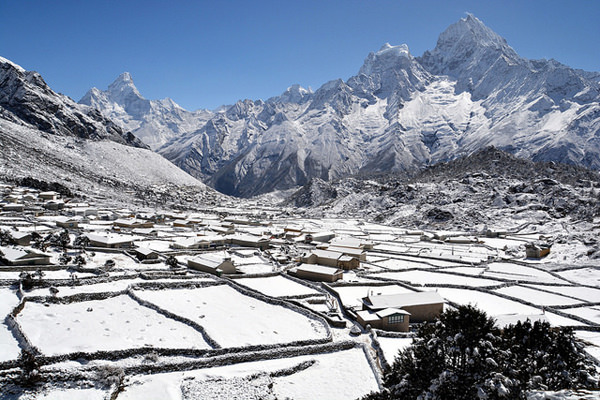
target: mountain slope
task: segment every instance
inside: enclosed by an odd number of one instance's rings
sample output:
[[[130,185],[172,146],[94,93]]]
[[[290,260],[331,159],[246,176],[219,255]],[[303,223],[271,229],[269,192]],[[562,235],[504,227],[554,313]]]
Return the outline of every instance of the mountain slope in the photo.
[[[161,100],[148,100],[143,97],[135,86],[130,74],[126,72],[118,77],[104,92],[94,87],[86,93],[79,102],[102,111],[103,115],[117,122],[123,128],[133,133],[151,148],[156,149],[173,137],[195,130],[206,122],[214,114],[206,110],[199,110],[195,112],[190,112],[184,109],[168,98]]]
[[[33,71],[28,71],[6,59],[0,57],[0,117],[16,123],[33,127],[41,131],[55,135],[76,137],[95,140],[108,139],[112,141],[137,147],[147,147],[133,135],[125,131],[108,119],[95,109],[79,105],[66,96],[58,94],[51,90],[40,75]]]
[[[39,74],[24,69],[5,59],[0,59],[0,143],[2,150],[0,157],[0,179],[12,181],[29,176],[44,181],[50,180],[63,184],[74,192],[86,195],[95,195],[116,200],[125,199],[138,192],[154,191],[158,193],[174,191],[177,186],[190,186],[194,191],[210,197],[212,190],[207,190],[206,186],[149,149],[132,134],[124,131],[93,108],[76,103],[68,97],[53,92],[45,83]]]
[[[411,56],[407,45],[393,46],[386,44],[379,50],[368,55],[357,74],[346,81],[340,79],[327,82],[313,93],[294,84],[279,96],[263,101],[244,100],[208,116],[206,122],[197,120],[174,133],[157,151],[194,176],[225,193],[240,196],[247,196],[303,185],[315,177],[325,181],[359,173],[408,172],[474,152],[488,146],[495,146],[525,158],[575,164],[600,169],[600,73],[572,69],[553,60],[528,60],[518,55],[505,40],[472,15],[468,15],[442,33],[435,48],[419,57]],[[136,108],[116,117],[124,124],[136,118]],[[141,95],[122,102],[125,111],[137,103]],[[112,107],[98,101],[97,106],[106,115],[110,115]]]

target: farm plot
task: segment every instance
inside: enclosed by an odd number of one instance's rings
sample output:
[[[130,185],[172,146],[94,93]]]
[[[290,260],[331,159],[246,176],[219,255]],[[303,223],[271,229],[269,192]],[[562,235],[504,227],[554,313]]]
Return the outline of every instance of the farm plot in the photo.
[[[297,400],[308,399],[316,399],[341,400],[358,398],[378,389],[377,381],[362,349],[356,348],[348,350],[331,353],[243,363],[226,366],[179,372],[134,376],[129,378],[125,390],[118,396],[119,400],[147,399],[161,399],[184,400],[217,398],[230,399],[265,399],[288,398]],[[309,366],[289,375],[276,376],[278,371],[289,369],[310,361]]]
[[[574,269],[558,272],[559,275],[565,279],[574,282],[578,284],[595,286],[600,287],[600,270],[596,268],[587,267],[589,268]]]
[[[437,290],[441,296],[450,301],[460,304],[471,304],[486,312],[491,317],[508,314],[538,315],[542,313],[541,309],[529,306],[524,304],[487,293],[474,290],[447,288],[439,288]],[[550,312],[545,312],[545,314],[551,324],[555,326],[577,326],[586,325],[578,321],[560,316]]]
[[[457,275],[433,272],[428,271],[412,270],[413,271],[399,272],[390,272],[375,274],[370,276],[409,282],[414,285],[424,285],[428,284],[447,285],[465,285],[473,287],[478,287],[495,286],[501,284],[501,282],[493,280],[473,277],[468,277]]]
[[[597,360],[600,361],[600,332],[582,331],[575,331],[576,336],[580,339],[584,340],[586,344],[585,350]]]
[[[484,272],[484,276],[491,278],[496,278],[535,283],[541,283],[564,284],[568,282],[560,279],[545,271],[539,270],[535,268],[511,263],[492,263],[488,265],[488,269]]]
[[[277,276],[262,278],[248,278],[236,279],[235,282],[255,290],[269,296],[275,297],[290,296],[318,295],[323,293],[316,290],[281,276],[277,275]]]
[[[20,353],[20,347],[6,324],[2,323],[0,326],[0,362],[17,359]],[[19,304],[19,300],[14,291],[3,287],[0,291],[0,317],[3,322],[4,318]]]
[[[244,295],[227,285],[193,289],[184,289],[157,291],[135,291],[139,297],[173,313],[189,319],[203,326],[211,337],[223,347],[240,347],[253,345],[285,343],[303,340],[327,338],[329,332],[324,323],[282,306],[269,304],[252,297]]]
[[[560,295],[537,290],[531,288],[520,286],[510,286],[494,290],[495,292],[521,299],[540,306],[567,305],[581,304],[582,301]]]
[[[82,293],[95,293],[118,292],[125,291],[129,286],[137,284],[146,284],[151,283],[155,284],[170,283],[175,283],[210,282],[214,282],[214,280],[210,278],[193,277],[195,279],[156,279],[152,280],[139,278],[129,279],[123,279],[100,283],[83,285],[63,286],[54,286],[59,291],[53,296],[60,297],[70,296]],[[39,288],[24,292],[27,297],[40,296],[49,296],[53,295],[48,288]]]
[[[22,312],[16,317],[31,342],[47,355],[56,355],[79,351],[120,350],[150,346],[165,348],[191,348],[206,349],[210,348],[198,331],[182,323],[168,318],[149,308],[142,306],[127,296],[122,295],[102,300],[86,301],[67,304],[51,304],[47,305],[34,302],[27,302]]]
[[[398,258],[389,258],[381,261],[377,261],[373,264],[386,269],[395,270],[405,270],[411,268],[422,268],[420,269],[429,268],[436,268],[425,260],[423,262],[419,261],[406,260]]]
[[[533,285],[526,285],[535,288],[539,288],[559,294],[565,296],[576,298],[584,301],[591,302],[600,302],[600,289],[578,286],[555,286]]]
[[[567,313],[575,315],[597,324],[600,324],[600,307],[578,307],[574,308],[571,308],[563,310]]]
[[[377,339],[384,354],[385,360],[391,365],[396,357],[397,357],[400,350],[403,350],[408,347],[412,344],[413,340],[412,338],[403,338],[385,337],[379,336]]]

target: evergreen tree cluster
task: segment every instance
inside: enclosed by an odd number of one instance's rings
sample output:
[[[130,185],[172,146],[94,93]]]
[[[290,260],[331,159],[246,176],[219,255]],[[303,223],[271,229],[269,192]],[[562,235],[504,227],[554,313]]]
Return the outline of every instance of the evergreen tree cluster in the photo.
[[[419,330],[412,345],[399,353],[391,369],[384,377],[385,390],[365,396],[364,400],[414,399],[424,400],[525,399],[528,390],[556,390],[578,388],[594,388],[598,386],[598,378],[593,376],[595,370],[586,359],[582,351],[575,342],[573,331],[568,328],[553,328],[546,322],[520,322],[502,329],[496,328],[494,320],[481,311],[471,306],[462,306],[457,309],[445,311],[437,322],[423,325]]]

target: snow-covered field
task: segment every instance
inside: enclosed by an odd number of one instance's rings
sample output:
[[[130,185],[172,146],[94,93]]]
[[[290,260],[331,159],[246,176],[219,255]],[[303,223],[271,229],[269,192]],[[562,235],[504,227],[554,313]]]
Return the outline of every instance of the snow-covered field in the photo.
[[[478,287],[495,286],[501,284],[501,282],[483,278],[467,277],[458,275],[441,273],[427,271],[411,270],[413,271],[399,272],[392,272],[382,273],[371,275],[374,277],[378,277],[408,282],[413,285],[437,284],[460,285],[465,285],[473,287]]]
[[[317,295],[322,293],[309,287],[298,283],[290,279],[287,279],[281,276],[272,276],[274,277],[258,278],[248,278],[236,279],[235,282],[260,292],[266,295],[274,297],[293,296],[300,296],[313,294]]]
[[[470,304],[479,308],[492,317],[508,314],[512,314],[535,315],[543,313],[542,309],[533,307],[514,301],[490,294],[474,290],[447,288],[439,288],[438,291],[442,297],[450,301],[460,304]],[[544,313],[552,325],[559,326],[575,326],[584,325],[583,323],[548,312]]]
[[[143,347],[178,348],[189,348],[206,349],[210,348],[198,331],[180,322],[175,321],[139,304],[127,296],[121,295],[112,298],[63,304],[47,304],[32,302],[27,302],[22,312],[18,315],[17,320],[32,343],[46,355],[56,355],[79,351],[120,350]]]
[[[3,321],[0,325],[0,361],[14,360],[18,358],[21,350],[18,343],[7,325]],[[6,316],[19,304],[19,300],[16,294],[13,290],[5,288],[0,288],[0,316]]]
[[[567,305],[581,304],[583,301],[567,297],[521,286],[510,286],[494,290],[495,292],[521,299],[540,306]]]
[[[135,291],[138,296],[162,308],[191,320],[203,326],[211,337],[223,347],[238,347],[263,344],[286,343],[302,340],[327,338],[327,331],[321,322],[307,318],[303,315],[285,307],[269,304],[244,295],[227,285],[219,285],[210,287],[195,289],[182,289],[163,291]]]
[[[119,395],[119,400],[148,399],[170,399],[175,400],[244,398],[256,400],[261,399],[281,399],[310,400],[319,399],[342,400],[358,398],[379,389],[374,373],[371,369],[361,348],[331,353],[243,363],[223,367],[141,376],[133,376],[129,379],[124,391]],[[280,376],[271,376],[275,372],[293,367],[313,360],[311,365],[297,372]]]

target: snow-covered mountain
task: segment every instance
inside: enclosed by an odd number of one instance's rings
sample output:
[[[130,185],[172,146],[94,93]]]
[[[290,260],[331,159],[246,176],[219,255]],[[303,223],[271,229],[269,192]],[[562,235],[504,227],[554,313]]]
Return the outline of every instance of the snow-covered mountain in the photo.
[[[328,180],[359,173],[410,171],[466,154],[491,145],[534,160],[553,160],[600,169],[600,74],[572,69],[553,60],[528,60],[519,56],[504,40],[471,14],[442,32],[435,48],[415,58],[406,45],[393,46],[386,44],[378,51],[370,53],[355,77],[330,81],[313,92],[294,84],[281,95],[267,100],[244,100],[213,114],[205,123],[198,119],[176,132],[171,125],[170,140],[156,150],[183,169],[227,194],[246,196],[303,185],[312,178]],[[124,125],[144,118],[148,121],[178,120],[171,113],[163,114],[152,112],[132,84],[111,84],[119,94],[110,104],[85,100]],[[145,135],[146,143],[157,144],[166,139],[159,129],[155,143]],[[119,112],[114,111],[116,103],[120,104]],[[116,81],[126,81],[127,75]]]
[[[50,134],[62,136],[73,136],[86,139],[108,139],[112,141],[137,147],[146,147],[140,140],[102,115],[97,109],[79,105],[66,96],[56,93],[50,89],[41,76],[36,71],[28,71],[8,60],[0,57],[0,117],[15,123],[29,126]]]
[[[205,110],[200,110],[193,112],[185,110],[168,97],[162,100],[148,100],[143,97],[135,86],[130,74],[126,72],[118,77],[104,92],[94,87],[86,93],[79,102],[102,111],[105,116],[115,121],[125,129],[133,133],[153,149],[160,147],[170,139],[196,130],[213,116],[212,112]]]
[[[169,192],[174,186],[190,186],[195,193],[207,193],[206,186],[151,150],[134,135],[126,131],[104,116],[95,108],[75,103],[72,99],[51,90],[38,73],[26,70],[6,59],[0,57],[0,169],[0,180],[16,181],[23,178],[31,178],[63,184],[74,192],[86,195],[93,194],[113,200],[124,199],[132,194],[145,192],[146,200],[151,200],[156,193]]]

